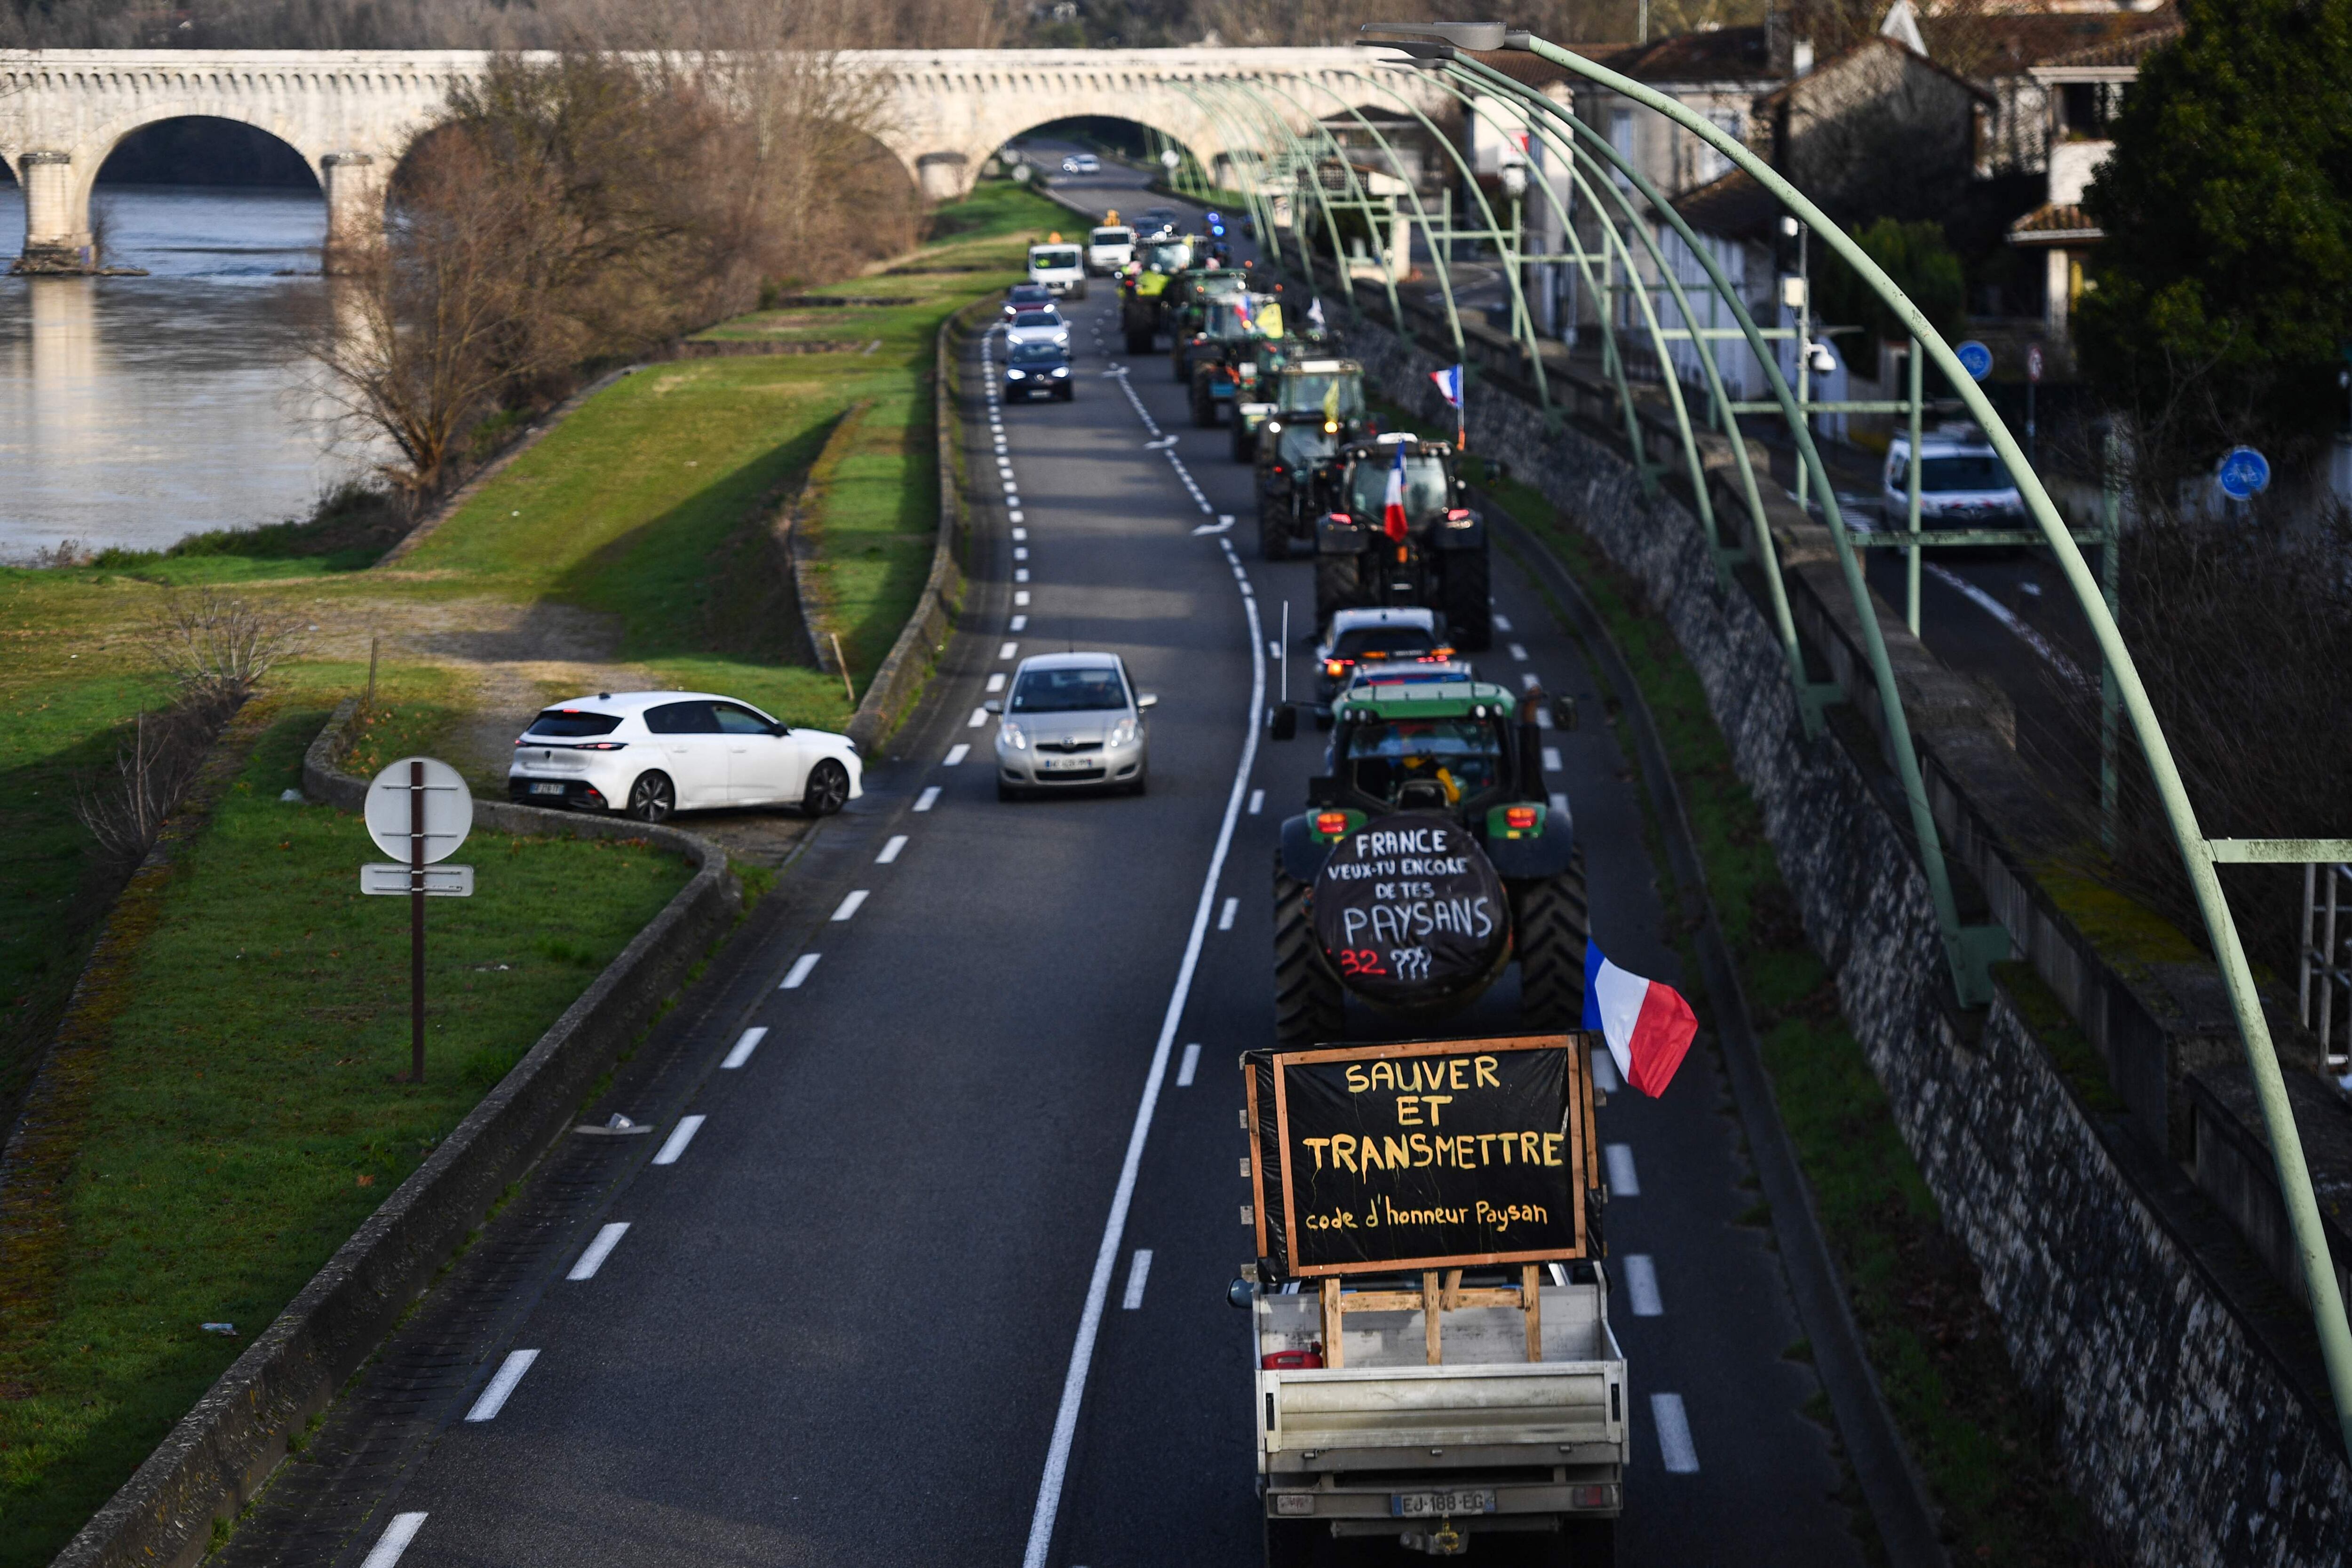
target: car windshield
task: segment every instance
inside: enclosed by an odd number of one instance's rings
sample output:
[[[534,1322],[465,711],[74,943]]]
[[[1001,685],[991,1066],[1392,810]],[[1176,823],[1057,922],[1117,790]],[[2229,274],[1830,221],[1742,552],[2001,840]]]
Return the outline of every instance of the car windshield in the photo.
[[[1075,269],[1080,266],[1079,252],[1075,248],[1054,247],[1034,249],[1031,254],[1032,268],[1045,270],[1059,270]]]
[[[1051,342],[1014,342],[1010,348],[1008,358],[1010,363],[1022,366],[1057,364],[1064,362],[1065,352],[1061,346]]]
[[[1166,273],[1181,271],[1191,265],[1192,253],[1190,243],[1179,240],[1152,244],[1144,248],[1143,264],[1148,269]]]
[[[1250,336],[1254,329],[1254,313],[1240,300],[1218,300],[1210,305],[1203,329],[1209,337],[1223,340],[1238,340]]]
[[[1121,709],[1127,706],[1127,694],[1118,668],[1108,665],[1036,669],[1023,673],[1015,687],[1009,711],[1015,713],[1053,713]]]
[[[527,731],[527,735],[553,739],[593,737],[611,734],[621,722],[619,716],[561,709],[551,709],[541,712]]]
[[[1286,425],[1276,443],[1276,456],[1281,463],[1303,468],[1318,459],[1332,455],[1338,438],[1322,431],[1318,425]]]
[[[1341,419],[1359,418],[1364,412],[1364,398],[1360,376],[1332,372],[1315,373],[1300,372],[1283,376],[1281,406],[1285,412],[1312,412],[1331,413]],[[1334,384],[1339,387],[1339,397],[1326,409]]]
[[[2002,491],[2013,487],[2005,468],[1996,455],[1989,454],[1923,458],[1921,465],[1921,486],[1924,492],[1972,492]],[[1907,474],[1899,474],[1895,482],[1898,488],[1907,486]]]
[[[1345,759],[1350,783],[1358,790],[1391,804],[1397,804],[1407,786],[1419,781],[1435,781],[1449,805],[1497,786],[1505,775],[1505,755],[1499,723],[1469,717],[1359,723],[1347,730]]]
[[[1429,631],[1412,625],[1352,628],[1340,635],[1333,650],[1332,657],[1365,662],[1385,658],[1416,657],[1433,651],[1438,645]]]
[[[1106,227],[1094,230],[1090,236],[1090,243],[1097,246],[1115,246],[1130,244],[1134,237],[1132,230],[1122,227]]]
[[[1050,293],[1040,284],[1021,284],[1013,287],[1008,293],[1008,302],[1016,307],[1027,304],[1045,303],[1050,300]]]
[[[1247,285],[1247,276],[1240,271],[1219,268],[1206,272],[1195,280],[1196,286],[1203,297],[1219,297],[1244,292]]]
[[[1057,312],[1050,309],[1023,308],[1015,312],[1011,324],[1015,330],[1052,329],[1063,325]]]
[[[1407,455],[1404,465],[1404,503],[1408,517],[1417,521],[1450,506],[1445,465],[1441,458],[1432,455]],[[1358,458],[1352,465],[1349,486],[1352,511],[1378,517],[1384,508],[1387,483],[1394,461],[1387,453]]]

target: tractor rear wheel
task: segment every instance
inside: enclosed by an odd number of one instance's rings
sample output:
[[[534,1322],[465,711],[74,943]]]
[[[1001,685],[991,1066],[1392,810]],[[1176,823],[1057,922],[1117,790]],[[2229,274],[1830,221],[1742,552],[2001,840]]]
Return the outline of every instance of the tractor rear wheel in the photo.
[[[1230,425],[1230,451],[1233,461],[1241,464],[1252,464],[1255,460],[1257,442],[1256,430],[1236,409]]]
[[[1192,422],[1198,428],[1213,428],[1217,422],[1217,405],[1210,383],[1211,371],[1205,367],[1196,370],[1192,379],[1190,403]]]
[[[1549,878],[1513,884],[1514,937],[1519,968],[1523,1020],[1528,1027],[1546,1031],[1572,1030],[1581,1026],[1589,917],[1583,856],[1579,844],[1568,869]]]
[[[1313,927],[1308,884],[1292,879],[1283,868],[1277,850],[1274,872],[1276,1019],[1277,1042],[1286,1047],[1305,1046],[1335,1039],[1341,1031],[1344,994],[1322,956]]]
[[[1276,507],[1270,497],[1261,495],[1258,503],[1258,534],[1261,555],[1265,560],[1277,561],[1286,559],[1289,553],[1288,507]]]
[[[1154,351],[1153,332],[1148,329],[1139,331],[1132,327],[1124,328],[1125,351],[1131,356],[1149,355]]]
[[[1357,555],[1318,554],[1316,560],[1316,603],[1318,622],[1328,622],[1334,611],[1357,605],[1360,596],[1360,557]]]

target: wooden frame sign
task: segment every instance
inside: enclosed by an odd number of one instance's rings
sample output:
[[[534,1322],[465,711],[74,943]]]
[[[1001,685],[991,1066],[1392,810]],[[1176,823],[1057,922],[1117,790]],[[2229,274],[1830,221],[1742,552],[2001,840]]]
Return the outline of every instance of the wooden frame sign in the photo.
[[[1580,1034],[1335,1046],[1293,1051],[1253,1051],[1244,1055],[1258,1255],[1282,1278],[1533,1263],[1585,1258],[1598,1248],[1591,1049],[1598,1036]]]

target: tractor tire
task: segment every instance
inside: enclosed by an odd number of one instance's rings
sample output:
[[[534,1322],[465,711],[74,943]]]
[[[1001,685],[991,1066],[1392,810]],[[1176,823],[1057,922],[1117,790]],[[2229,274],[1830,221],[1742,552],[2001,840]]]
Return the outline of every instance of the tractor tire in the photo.
[[[1261,496],[1258,507],[1258,538],[1262,559],[1270,561],[1279,561],[1287,558],[1290,545],[1287,507],[1276,507],[1266,497]]]
[[[1318,554],[1316,559],[1316,612],[1318,624],[1327,623],[1334,611],[1356,605],[1360,598],[1361,557],[1355,555],[1331,555]]]
[[[1522,1022],[1529,1029],[1549,1032],[1581,1027],[1589,917],[1583,859],[1580,845],[1574,850],[1569,869],[1550,878],[1512,884],[1515,948],[1520,969]]]
[[[1451,636],[1457,646],[1473,651],[1485,651],[1492,645],[1492,623],[1488,551],[1484,549],[1447,552],[1444,555],[1444,573],[1442,607]]]
[[[1244,465],[1254,464],[1256,452],[1257,439],[1256,429],[1236,410],[1230,426],[1230,453],[1234,462]]]
[[[1147,356],[1154,352],[1153,333],[1148,329],[1139,331],[1130,327],[1124,329],[1125,350],[1129,356]]]
[[[1191,365],[1182,345],[1180,343],[1171,348],[1171,359],[1173,381],[1182,385],[1191,380]]]
[[[1276,1019],[1276,1040],[1284,1047],[1296,1048],[1337,1039],[1342,1028],[1344,993],[1319,950],[1308,902],[1309,886],[1290,877],[1283,868],[1277,850],[1274,871]]]
[[[1192,379],[1190,400],[1191,417],[1194,425],[1201,428],[1213,428],[1217,423],[1217,404],[1210,385],[1209,372],[1204,369],[1196,372]]]

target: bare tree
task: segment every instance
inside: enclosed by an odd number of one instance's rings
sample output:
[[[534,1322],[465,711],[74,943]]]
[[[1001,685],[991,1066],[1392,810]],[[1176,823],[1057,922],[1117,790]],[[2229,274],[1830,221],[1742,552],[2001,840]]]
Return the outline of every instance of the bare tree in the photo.
[[[304,650],[302,617],[213,589],[171,591],[140,634],[141,645],[156,669],[173,681],[181,700],[200,705],[241,701],[259,686],[277,664]]]

